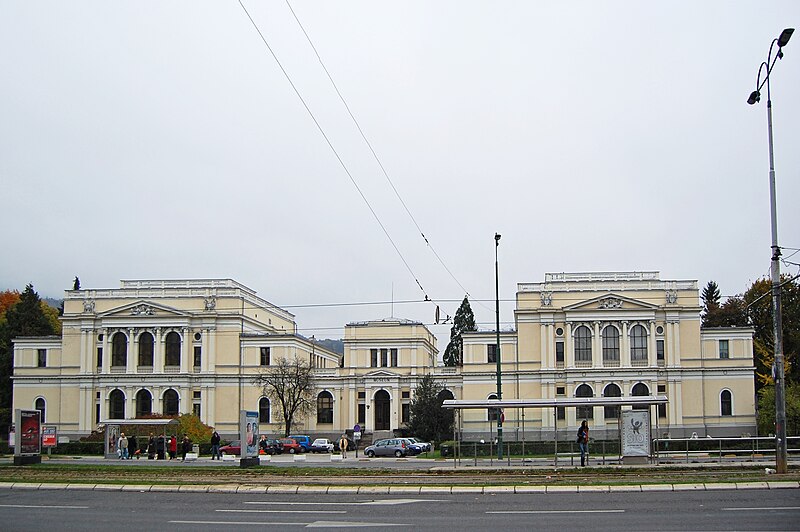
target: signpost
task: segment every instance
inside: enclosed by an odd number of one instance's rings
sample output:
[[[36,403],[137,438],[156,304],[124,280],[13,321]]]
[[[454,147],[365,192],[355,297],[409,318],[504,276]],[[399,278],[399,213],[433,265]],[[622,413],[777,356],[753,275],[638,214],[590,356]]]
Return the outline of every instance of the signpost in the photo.
[[[57,446],[57,428],[54,426],[42,426],[42,446],[46,448],[49,456],[52,448]]]
[[[359,424],[356,424],[353,429],[353,436],[355,445],[356,457],[357,459],[358,457],[359,440],[361,439],[361,428]]]

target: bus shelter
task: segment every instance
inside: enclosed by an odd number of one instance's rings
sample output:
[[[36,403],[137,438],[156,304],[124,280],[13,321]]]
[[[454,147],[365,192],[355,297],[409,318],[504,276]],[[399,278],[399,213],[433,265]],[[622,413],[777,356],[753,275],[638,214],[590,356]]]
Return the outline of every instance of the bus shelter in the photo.
[[[533,399],[515,399],[499,400],[495,399],[475,400],[444,400],[442,407],[452,409],[456,412],[456,421],[454,425],[454,440],[456,444],[455,462],[460,455],[460,448],[463,430],[462,423],[463,410],[494,409],[499,412],[498,418],[502,419],[502,412],[506,409],[520,409],[522,413],[522,431],[524,439],[524,410],[534,408],[543,410],[552,409],[554,426],[553,434],[555,454],[554,465],[558,466],[558,409],[562,407],[572,407],[616,406],[621,408],[625,406],[644,408],[648,411],[651,428],[655,419],[655,436],[650,456],[658,463],[658,436],[659,432],[657,406],[668,403],[668,399],[665,395],[655,396],[608,397],[566,398],[568,397]],[[622,414],[618,418],[618,435],[622,448]],[[656,409],[655,415],[651,414]]]
[[[179,420],[172,418],[157,418],[155,419],[116,419],[103,421],[99,424],[105,427],[104,446],[104,455],[106,459],[118,457],[117,451],[118,441],[122,432],[126,432],[126,437],[136,436],[136,449],[129,448],[132,458],[136,450],[146,449],[151,432],[156,440],[157,457],[163,459],[167,449],[167,442],[169,437],[178,438],[178,432]]]

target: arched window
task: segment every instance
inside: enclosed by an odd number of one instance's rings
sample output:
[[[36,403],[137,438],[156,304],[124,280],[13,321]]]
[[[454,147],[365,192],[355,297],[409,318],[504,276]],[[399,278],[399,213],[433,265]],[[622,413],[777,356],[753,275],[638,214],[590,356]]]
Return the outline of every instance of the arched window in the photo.
[[[135,418],[140,418],[152,414],[152,395],[148,390],[142,389],[137,392],[136,397],[136,409]]]
[[[154,342],[154,338],[152,334],[148,332],[144,332],[139,336],[138,361],[138,366],[153,366]]]
[[[604,406],[604,419],[618,419],[620,415],[621,406]],[[621,397],[621,390],[619,386],[612,383],[607,385],[603,392],[603,397]]]
[[[259,401],[259,408],[258,406],[259,414],[259,423],[270,423],[270,402],[268,398],[262,397]]]
[[[40,412],[40,423],[46,423],[46,402],[44,398],[40,397],[36,399],[34,408]]]
[[[493,422],[497,422],[499,414],[499,410],[495,408],[489,408],[487,411],[487,417],[488,421]],[[489,400],[497,400],[497,395],[493,393],[486,398]]]
[[[173,389],[169,389],[164,393],[163,398],[163,414],[169,416],[173,416],[178,415],[179,411],[179,396],[177,392]]]
[[[630,331],[631,353],[631,359],[634,364],[637,362],[646,364],[648,359],[647,344],[647,330],[641,325],[634,325]]]
[[[125,419],[125,397],[123,391],[116,389],[109,394],[109,419]]]
[[[323,391],[318,394],[317,401],[317,424],[333,424],[333,397],[331,393],[327,391]]]
[[[452,392],[451,391],[447,389],[443,389],[438,393],[437,397],[440,402],[440,403],[446,400],[453,400],[454,396]]]
[[[576,408],[576,415],[577,419],[593,419],[593,406],[581,406]],[[575,390],[575,398],[590,398],[594,395],[591,387],[586,384],[582,384]]]
[[[576,363],[591,363],[592,359],[592,351],[591,332],[587,326],[579,326],[575,331],[574,335],[575,343],[575,359]]]
[[[646,384],[641,383],[636,383],[631,390],[631,396],[635,397],[639,397],[650,396],[650,391]],[[638,410],[648,410],[650,406],[646,405],[635,405],[631,408]]]
[[[619,331],[615,326],[609,325],[604,328],[602,332],[602,337],[603,359],[604,364],[619,365],[620,355]]]
[[[127,365],[127,338],[125,334],[121,332],[114,333],[112,340],[112,355],[111,366],[121,366],[123,367]]]
[[[733,416],[732,407],[732,393],[728,390],[723,390],[720,395],[720,406],[721,416]]]
[[[180,366],[181,350],[181,336],[176,332],[172,331],[166,335],[165,344],[165,366]]]

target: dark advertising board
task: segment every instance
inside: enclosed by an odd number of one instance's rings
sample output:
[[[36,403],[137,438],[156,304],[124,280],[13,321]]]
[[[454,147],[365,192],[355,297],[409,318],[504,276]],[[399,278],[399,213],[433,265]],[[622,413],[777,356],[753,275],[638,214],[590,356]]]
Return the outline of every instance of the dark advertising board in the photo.
[[[23,455],[40,454],[40,437],[41,433],[40,420],[40,412],[37,410],[17,410],[16,413],[16,438],[15,455]]]

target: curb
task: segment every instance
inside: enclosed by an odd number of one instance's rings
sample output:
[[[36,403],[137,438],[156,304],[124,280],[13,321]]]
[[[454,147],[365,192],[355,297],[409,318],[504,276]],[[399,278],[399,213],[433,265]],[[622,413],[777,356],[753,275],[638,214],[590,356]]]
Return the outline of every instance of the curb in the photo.
[[[485,486],[321,486],[308,485],[288,486],[267,486],[228,484],[197,485],[193,484],[172,485],[110,484],[87,484],[0,482],[0,489],[19,490],[55,490],[196,493],[286,494],[378,494],[382,495],[397,494],[506,494],[595,493],[624,492],[667,492],[690,491],[774,489],[800,489],[800,481],[772,481],[766,482],[659,484],[627,485],[549,485]]]

